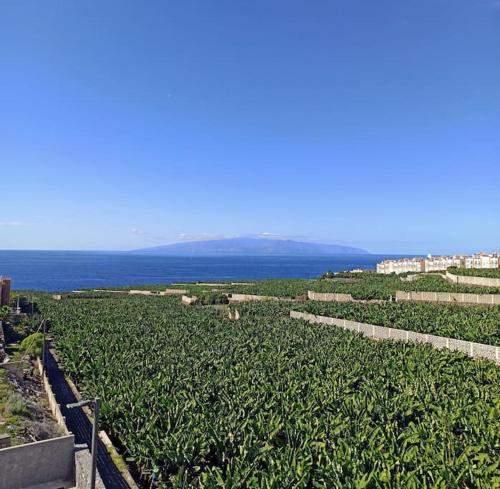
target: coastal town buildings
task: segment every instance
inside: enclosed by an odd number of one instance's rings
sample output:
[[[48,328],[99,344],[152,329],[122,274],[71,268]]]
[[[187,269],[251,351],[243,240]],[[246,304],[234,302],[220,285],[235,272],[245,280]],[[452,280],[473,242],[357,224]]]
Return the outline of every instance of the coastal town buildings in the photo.
[[[500,253],[488,253],[480,252],[470,256],[463,255],[443,256],[434,256],[407,258],[392,260],[385,260],[377,264],[377,273],[384,274],[389,274],[393,273],[397,274],[413,272],[428,272],[445,271],[448,267],[467,268],[476,268],[480,269],[489,268],[498,268],[500,265]]]
[[[391,260],[386,260],[378,264],[377,265],[377,273],[387,274],[396,273],[396,274],[412,272],[420,272],[424,271],[424,260],[421,258],[413,258],[409,259]]]

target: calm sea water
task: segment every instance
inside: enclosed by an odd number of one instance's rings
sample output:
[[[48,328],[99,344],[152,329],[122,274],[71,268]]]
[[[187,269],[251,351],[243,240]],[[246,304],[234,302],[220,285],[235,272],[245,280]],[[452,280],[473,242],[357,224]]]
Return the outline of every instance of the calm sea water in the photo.
[[[313,257],[285,256],[172,257],[141,255],[113,252],[41,251],[0,251],[0,275],[6,275],[12,278],[13,289],[32,289],[48,291],[69,291],[82,288],[98,288],[116,285],[132,285],[194,281],[282,278],[315,278],[327,270],[338,271],[356,268],[374,268],[377,262],[395,255],[344,255]]]

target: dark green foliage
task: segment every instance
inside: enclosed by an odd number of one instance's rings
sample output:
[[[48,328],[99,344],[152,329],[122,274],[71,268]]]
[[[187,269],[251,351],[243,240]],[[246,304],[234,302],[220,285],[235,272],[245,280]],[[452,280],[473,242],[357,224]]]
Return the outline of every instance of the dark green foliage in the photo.
[[[303,296],[308,291],[346,293],[352,294],[355,299],[388,299],[395,296],[397,290],[412,291],[458,292],[483,294],[492,293],[500,293],[500,288],[496,288],[472,286],[463,286],[450,283],[439,275],[423,275],[413,282],[402,281],[400,276],[394,275],[384,275],[371,272],[355,273],[344,272],[340,274],[333,275],[334,280],[327,279],[316,280],[294,279],[276,279],[234,284],[225,284],[220,287],[221,292],[234,293],[242,293],[273,296],[288,297]],[[187,289],[191,295],[198,295],[202,292],[210,292],[213,287],[201,284],[189,283],[172,286],[164,285],[147,285],[112,288],[116,290],[128,290],[133,289],[159,291],[165,290],[165,288],[176,288]],[[351,283],[334,279],[352,279]]]
[[[20,346],[21,350],[27,353],[33,357],[40,357],[42,352],[43,340],[43,333],[37,332],[28,336],[21,341]]]
[[[205,305],[228,304],[229,302],[227,296],[222,293],[218,292],[201,292],[197,294],[199,304]]]
[[[145,485],[153,467],[158,466],[164,487],[298,488],[427,487],[496,487],[500,482],[498,475],[498,453],[500,369],[491,362],[472,360],[462,354],[394,342],[372,342],[353,332],[281,317],[283,303],[255,303],[261,314],[243,314],[240,321],[229,321],[212,308],[182,308],[178,298],[150,297],[117,297],[109,299],[86,299],[67,301],[46,301],[42,308],[51,319],[57,347],[69,372],[87,397],[98,395],[103,399],[104,426],[120,440],[144,477]]]
[[[466,269],[462,268],[450,267],[447,271],[455,275],[484,277],[500,279],[500,268],[480,269]]]

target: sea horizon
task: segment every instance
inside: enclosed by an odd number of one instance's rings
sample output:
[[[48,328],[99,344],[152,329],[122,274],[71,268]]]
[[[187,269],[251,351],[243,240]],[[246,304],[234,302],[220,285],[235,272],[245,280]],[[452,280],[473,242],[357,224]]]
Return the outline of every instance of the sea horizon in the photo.
[[[13,290],[37,290],[51,292],[59,291],[64,292],[84,288],[98,288],[127,285],[166,284],[177,282],[186,282],[231,280],[294,279],[310,279],[318,277],[326,271],[340,271],[356,269],[375,269],[376,263],[382,260],[412,255],[377,254],[298,255],[200,255],[192,256],[156,255],[104,250],[89,251],[75,250],[0,250],[0,275],[11,277]]]

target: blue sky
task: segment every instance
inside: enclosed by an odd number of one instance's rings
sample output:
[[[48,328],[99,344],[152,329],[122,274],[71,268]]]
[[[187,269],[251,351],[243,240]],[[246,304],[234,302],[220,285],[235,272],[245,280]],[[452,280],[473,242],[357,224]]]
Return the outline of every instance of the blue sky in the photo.
[[[269,233],[273,235],[361,246],[373,252],[391,253],[464,252],[500,249],[500,0],[310,1],[237,0],[217,1],[4,1],[0,2],[0,249],[127,249],[192,239]]]

